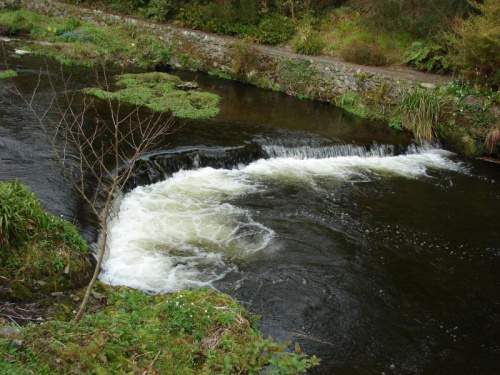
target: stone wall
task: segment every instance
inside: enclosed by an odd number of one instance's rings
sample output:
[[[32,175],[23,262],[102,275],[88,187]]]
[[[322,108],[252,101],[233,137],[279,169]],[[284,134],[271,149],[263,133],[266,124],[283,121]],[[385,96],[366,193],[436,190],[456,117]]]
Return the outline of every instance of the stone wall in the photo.
[[[40,13],[55,16],[70,16],[97,23],[104,24],[122,22],[157,35],[172,51],[172,56],[169,62],[174,67],[208,72],[212,75],[240,80],[263,88],[281,91],[294,96],[329,102],[334,102],[346,94],[356,93],[367,102],[371,101],[387,105],[396,104],[404,91],[419,87],[433,89],[445,82],[448,78],[409,71],[360,66],[325,57],[312,57],[295,54],[285,50],[261,45],[256,45],[237,39],[137,19],[50,0],[18,0],[24,8]]]

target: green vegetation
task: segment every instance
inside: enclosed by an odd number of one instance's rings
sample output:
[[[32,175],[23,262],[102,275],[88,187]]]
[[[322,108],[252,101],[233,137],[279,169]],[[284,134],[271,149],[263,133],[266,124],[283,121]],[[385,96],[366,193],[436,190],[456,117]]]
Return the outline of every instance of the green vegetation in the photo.
[[[435,139],[436,131],[436,126],[438,122],[441,103],[441,99],[435,92],[427,90],[416,90],[416,91],[405,93],[397,110],[404,128],[412,132],[418,142],[422,143],[426,141],[430,142]]]
[[[10,299],[21,299],[29,297],[36,283],[43,284],[44,291],[55,291],[80,285],[88,280],[90,269],[90,256],[86,244],[77,231],[71,224],[44,211],[33,193],[16,180],[10,183],[0,183],[0,275],[10,282],[10,287],[13,291],[2,292],[0,297]],[[20,296],[15,293],[25,291]]]
[[[19,76],[18,75],[16,71],[10,69],[5,71],[0,72],[0,79],[6,79],[11,78]]]
[[[79,374],[83,373],[102,374],[134,373],[189,374],[260,374],[264,365],[270,364],[274,367],[268,370],[268,374],[295,374],[304,372],[320,362],[316,357],[307,357],[296,344],[293,352],[284,351],[289,342],[279,344],[270,339],[262,339],[254,325],[255,319],[249,318],[244,310],[231,298],[206,289],[178,292],[171,295],[151,295],[125,288],[109,288],[108,296],[100,296],[107,300],[107,305],[102,311],[85,315],[80,323],[76,326],[64,321],[48,321],[42,325],[30,324],[22,329],[21,338],[25,344],[18,350],[6,339],[0,339],[0,365],[4,374]]]
[[[130,74],[124,74],[116,78],[116,83],[121,89],[117,91],[111,92],[98,88],[93,88],[85,90],[86,93],[102,99],[118,100],[122,102],[140,106],[144,106],[158,112],[171,112],[176,116],[182,118],[208,118],[216,116],[219,111],[217,105],[220,99],[218,95],[194,90],[185,91],[178,89],[183,83],[179,77],[165,73],[152,72],[154,73]]]
[[[361,99],[357,93],[348,93],[340,96],[340,97],[335,103],[336,105],[353,114],[362,117],[366,117],[366,111],[365,107],[362,103]]]
[[[159,64],[167,62],[170,57],[170,50],[155,36],[143,31],[138,33],[134,25],[119,24],[115,25],[97,25],[72,18],[49,17],[23,10],[0,12],[0,25],[8,28],[11,34],[22,33],[28,33],[31,39],[49,41],[49,44],[33,43],[29,48],[36,54],[53,57],[66,65],[73,65],[94,66],[113,63],[134,64],[141,67],[153,67]]]

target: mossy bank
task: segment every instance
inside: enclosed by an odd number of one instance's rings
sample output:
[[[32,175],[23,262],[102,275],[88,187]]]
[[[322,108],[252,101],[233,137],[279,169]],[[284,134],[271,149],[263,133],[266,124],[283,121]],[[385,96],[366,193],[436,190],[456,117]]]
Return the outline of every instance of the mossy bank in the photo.
[[[92,267],[90,252],[85,242],[80,236],[74,226],[67,222],[44,211],[34,194],[27,188],[17,181],[9,183],[0,183],[0,300],[25,300],[33,297],[37,294],[54,292],[77,287],[83,285],[89,280]]]
[[[403,98],[415,91],[439,97],[439,111],[432,121],[432,132],[446,147],[467,155],[498,154],[500,145],[493,136],[499,125],[500,99],[498,92],[484,90],[455,81],[450,77],[405,70],[363,66],[328,58],[297,55],[281,49],[253,44],[250,40],[242,40],[184,29],[57,2],[53,0],[43,1],[19,1],[22,6],[35,11],[41,23],[33,22],[33,15],[5,12],[0,16],[0,24],[12,30],[13,25],[19,29],[28,27],[31,38],[37,40],[50,40],[50,44],[34,44],[30,46],[34,51],[54,56],[64,63],[92,64],[107,63],[137,65],[150,68],[168,66],[184,69],[205,71],[214,76],[242,81],[264,88],[283,92],[301,98],[330,102],[361,116],[386,120],[390,126],[400,129],[411,129],[415,124],[404,123],[404,108]],[[39,14],[47,14],[53,18],[44,18]]]

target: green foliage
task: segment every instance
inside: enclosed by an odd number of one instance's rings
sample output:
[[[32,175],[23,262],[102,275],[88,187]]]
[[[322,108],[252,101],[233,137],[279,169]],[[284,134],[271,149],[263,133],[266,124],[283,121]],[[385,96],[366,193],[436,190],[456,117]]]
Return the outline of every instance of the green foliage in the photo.
[[[258,55],[254,45],[252,39],[248,37],[246,37],[233,43],[231,53],[233,61],[232,69],[234,74],[247,73],[253,68],[257,61]]]
[[[359,95],[356,93],[347,93],[340,96],[340,98],[335,101],[335,104],[348,112],[361,117],[366,117],[366,110]]]
[[[476,10],[476,13],[471,14],[469,18],[464,21],[457,23],[453,30],[448,36],[452,52],[452,59],[455,65],[461,69],[470,72],[469,77],[476,79],[480,79],[487,83],[494,85],[498,88],[500,84],[500,2],[497,0],[485,0],[481,3],[477,2],[470,2]]]
[[[320,362],[316,357],[307,357],[297,344],[292,352],[284,351],[289,342],[279,344],[270,339],[263,339],[256,330],[252,328],[245,311],[231,298],[206,289],[178,292],[172,295],[151,295],[125,288],[111,289],[106,310],[93,314],[85,315],[79,325],[75,326],[68,322],[50,321],[41,326],[32,324],[22,329],[22,338],[27,345],[21,350],[13,350],[7,340],[0,340],[0,365],[12,373],[27,373],[31,372],[53,374],[84,373],[100,374],[133,373],[192,374],[260,374],[266,364],[273,364],[275,368],[269,374],[295,374],[306,371]]]
[[[433,43],[422,41],[415,41],[404,53],[403,63],[415,67],[420,70],[443,72],[447,71],[449,67],[449,59],[447,55],[447,52],[444,47]]]
[[[170,57],[170,50],[164,44],[157,41],[157,37],[150,33],[146,32],[137,33],[136,28],[126,25],[98,25],[70,18],[48,17],[23,10],[0,13],[0,25],[7,27],[13,33],[22,30],[28,31],[32,40],[49,40],[51,44],[44,44],[36,43],[31,45],[31,49],[35,54],[54,57],[64,64],[73,65],[94,66],[103,64],[120,62],[125,64],[131,61],[142,67],[153,67],[160,63],[165,63]]]
[[[415,90],[417,91],[408,92],[404,94],[398,108],[397,112],[401,119],[404,128],[412,132],[418,142],[422,143],[426,141],[431,142],[436,134],[436,127],[438,122],[441,103],[439,95],[435,92],[427,90]]]
[[[318,31],[314,30],[313,27],[316,20],[311,17],[305,17],[301,25],[297,28],[297,32],[292,41],[292,48],[294,52],[303,54],[312,55],[318,55],[322,54],[322,50],[326,45],[325,41],[320,38]]]
[[[277,61],[276,73],[277,71],[277,79],[280,91],[283,91],[290,95],[296,96],[300,95],[308,95],[311,83],[315,80],[318,72],[311,64],[309,60],[293,59],[279,58]]]
[[[99,88],[93,88],[85,90],[86,93],[102,99],[117,100],[122,102],[140,106],[144,106],[156,112],[171,112],[176,116],[182,118],[208,118],[216,116],[219,111],[217,105],[220,99],[218,95],[194,90],[184,91],[176,88],[183,83],[178,77],[164,73],[156,73],[127,74],[117,77],[116,82],[121,89],[112,93]]]
[[[366,65],[380,66],[387,65],[388,61],[384,53],[380,50],[378,46],[372,42],[366,40],[360,39],[352,39],[341,47],[339,53],[341,58],[349,62],[351,62]]]
[[[16,180],[10,183],[0,183],[0,275],[10,279],[21,277],[28,283],[37,280],[42,280],[49,283],[49,287],[56,290],[63,285],[79,284],[86,279],[89,265],[89,256],[86,243],[71,224],[44,211],[33,193]]]
[[[230,80],[232,79],[232,76],[220,70],[212,70],[208,72],[209,75],[213,77]]]
[[[0,79],[4,79],[16,77],[18,76],[17,72],[13,70],[10,69],[5,71],[0,72]]]
[[[277,14],[265,14],[257,16],[252,19],[244,18],[239,12],[237,7],[232,7],[228,5],[221,5],[216,3],[200,4],[195,3],[187,4],[179,13],[178,18],[178,22],[173,22],[188,27],[225,35],[236,35],[242,37],[247,36],[258,42],[269,44],[276,44],[281,43],[291,38],[295,32],[295,28],[292,20],[287,17]]]

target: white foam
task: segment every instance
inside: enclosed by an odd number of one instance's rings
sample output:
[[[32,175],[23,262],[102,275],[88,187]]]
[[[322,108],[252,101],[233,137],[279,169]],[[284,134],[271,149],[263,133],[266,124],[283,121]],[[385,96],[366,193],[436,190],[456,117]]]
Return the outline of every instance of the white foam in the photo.
[[[211,168],[178,172],[166,181],[148,186],[136,188],[125,196],[120,205],[119,215],[109,222],[108,250],[100,277],[102,281],[115,285],[123,285],[160,292],[167,292],[185,288],[208,285],[225,276],[233,267],[235,261],[245,259],[253,253],[267,249],[274,235],[273,230],[253,220],[250,212],[234,205],[233,201],[238,197],[259,191],[266,182],[275,181],[282,183],[308,182],[314,186],[316,180],[325,178],[341,182],[358,180],[367,181],[384,176],[396,175],[411,178],[426,177],[429,169],[461,170],[462,166],[449,158],[451,153],[441,150],[424,150],[418,153],[398,156],[347,156],[318,159],[296,158],[289,157],[259,160],[247,166],[232,170],[218,170]]]

